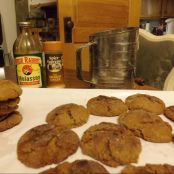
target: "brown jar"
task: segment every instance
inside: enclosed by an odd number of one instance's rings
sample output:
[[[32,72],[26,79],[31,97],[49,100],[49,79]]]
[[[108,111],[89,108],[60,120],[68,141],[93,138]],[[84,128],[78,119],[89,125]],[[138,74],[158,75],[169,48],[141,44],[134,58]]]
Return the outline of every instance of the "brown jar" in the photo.
[[[45,41],[47,42],[43,42],[43,48],[45,56],[45,60],[46,78],[46,87],[51,88],[51,87],[63,88],[65,87],[64,80],[63,69],[62,52],[62,43],[59,41]]]

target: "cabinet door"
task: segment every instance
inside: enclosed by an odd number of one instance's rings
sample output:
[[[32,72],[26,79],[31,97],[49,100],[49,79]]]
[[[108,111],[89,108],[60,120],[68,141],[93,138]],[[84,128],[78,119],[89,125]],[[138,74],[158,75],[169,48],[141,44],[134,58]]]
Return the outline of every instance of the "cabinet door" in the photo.
[[[174,0],[163,0],[163,17],[174,17]]]
[[[131,26],[139,26],[140,0],[58,0],[58,7],[60,22],[60,28],[65,25],[64,24],[63,18],[68,16],[70,17],[74,24],[73,31],[73,42],[76,43],[88,42],[88,37],[90,34],[110,28],[115,28]]]
[[[96,32],[103,31],[107,29],[114,28],[127,27],[134,26],[139,27],[140,7],[140,0],[58,0],[58,15],[59,23],[60,39],[63,43],[64,53],[63,52],[64,58],[64,67],[67,69],[75,69],[75,52],[76,48],[89,41],[89,35]],[[67,17],[71,18],[71,20],[74,24],[72,31],[72,40],[69,44],[65,40],[65,24],[64,22]],[[88,54],[86,52],[83,60],[84,64],[84,69],[87,70],[88,68]]]
[[[142,0],[141,5],[141,18],[148,18],[146,19],[150,18],[151,19],[160,18],[162,14],[162,8],[163,4],[162,0]]]

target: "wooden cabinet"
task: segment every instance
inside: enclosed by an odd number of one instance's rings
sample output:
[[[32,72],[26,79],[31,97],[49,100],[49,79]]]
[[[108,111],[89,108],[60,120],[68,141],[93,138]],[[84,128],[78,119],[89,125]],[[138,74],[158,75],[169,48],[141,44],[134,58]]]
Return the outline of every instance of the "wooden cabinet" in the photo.
[[[139,27],[139,24],[141,0],[57,0],[58,13],[59,23],[60,39],[63,43],[64,51],[64,67],[70,69],[75,69],[75,51],[77,47],[84,43],[88,42],[89,36],[90,34],[108,29],[135,26]],[[69,30],[69,34],[70,38],[67,43],[67,34],[65,30],[68,24]],[[88,58],[85,58],[84,65],[86,71],[88,64]],[[72,26],[72,32],[70,31]],[[67,24],[67,20],[69,20],[68,22]]]
[[[141,18],[160,18],[162,13],[162,10],[163,0],[142,0],[141,7]]]
[[[163,3],[162,16],[166,18],[173,17],[174,17],[174,0],[163,0],[164,2]]]
[[[141,19],[156,19],[165,18],[174,17],[174,9],[173,11],[174,5],[174,0],[142,0],[141,7]]]

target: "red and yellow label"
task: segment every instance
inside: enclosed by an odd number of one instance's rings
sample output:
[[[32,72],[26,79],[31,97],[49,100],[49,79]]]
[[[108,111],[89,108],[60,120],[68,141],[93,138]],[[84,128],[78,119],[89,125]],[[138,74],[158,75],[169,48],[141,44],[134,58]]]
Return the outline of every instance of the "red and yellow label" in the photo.
[[[20,57],[16,57],[17,75],[18,80],[18,84],[21,86],[34,87],[42,87],[41,69],[41,58],[36,56],[18,56]]]
[[[41,64],[41,58],[36,56],[19,56],[21,57],[16,57],[16,62],[17,66],[19,64]]]

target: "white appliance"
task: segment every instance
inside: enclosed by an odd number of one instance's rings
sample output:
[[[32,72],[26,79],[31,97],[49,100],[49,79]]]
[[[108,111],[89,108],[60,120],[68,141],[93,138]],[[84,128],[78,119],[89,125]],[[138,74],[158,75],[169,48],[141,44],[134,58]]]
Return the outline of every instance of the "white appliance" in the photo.
[[[2,32],[3,41],[2,44],[2,50],[3,48],[5,63],[7,58],[9,57],[13,56],[13,44],[15,40],[17,37],[16,19],[15,7],[15,0],[0,0],[0,12],[1,16]],[[1,66],[0,71],[0,79],[4,78],[4,70]],[[8,63],[9,60],[7,60]]]
[[[164,21],[167,23],[166,28],[166,34],[174,34],[174,18],[170,18]]]
[[[163,90],[169,91],[173,91],[174,89],[174,68],[172,68],[172,69],[168,75],[165,81]]]

